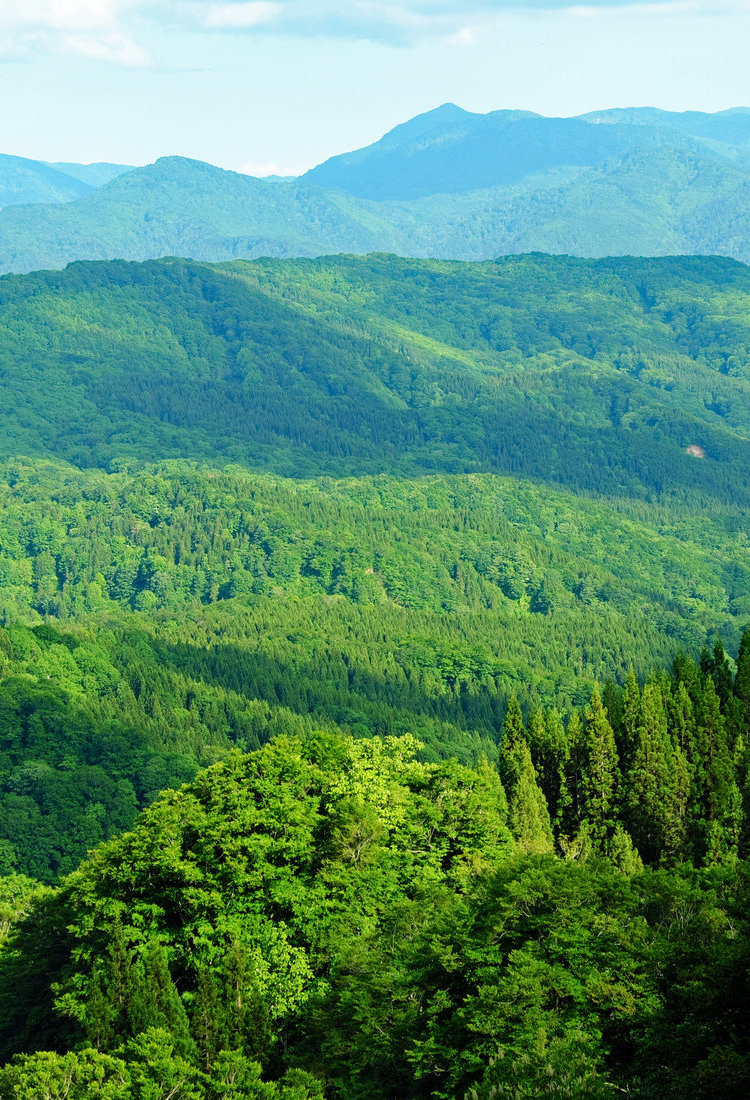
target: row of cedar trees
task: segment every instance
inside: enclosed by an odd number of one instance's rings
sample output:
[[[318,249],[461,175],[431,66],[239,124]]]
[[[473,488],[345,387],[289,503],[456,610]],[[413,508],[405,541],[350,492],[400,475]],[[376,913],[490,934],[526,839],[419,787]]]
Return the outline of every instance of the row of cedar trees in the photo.
[[[603,696],[596,687],[583,713],[574,710],[565,728],[557,711],[532,710],[525,725],[517,700],[511,699],[506,716],[500,768],[508,797],[511,828],[530,851],[558,850],[571,857],[598,850],[626,870],[636,870],[642,863],[667,866],[685,862],[708,865],[750,855],[750,627],[743,634],[734,676],[720,641],[701,657],[700,665],[681,655],[675,659],[672,675],[654,673],[641,689],[631,668],[624,689],[607,686]]]

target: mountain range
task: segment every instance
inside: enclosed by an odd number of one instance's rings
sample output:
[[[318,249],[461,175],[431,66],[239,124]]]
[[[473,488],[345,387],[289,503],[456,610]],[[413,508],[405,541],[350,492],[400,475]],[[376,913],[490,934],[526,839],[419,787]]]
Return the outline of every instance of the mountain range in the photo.
[[[64,266],[75,259],[147,259],[172,254],[210,261],[263,256],[307,256],[384,251],[413,256],[482,260],[502,254],[542,251],[592,257],[616,255],[721,254],[750,261],[750,110],[737,109],[716,114],[662,112],[651,108],[605,111],[573,118],[547,118],[519,110],[475,114],[448,103],[393,129],[372,146],[332,158],[296,179],[257,179],[177,156],[129,171],[118,165],[49,165],[6,156],[0,167],[0,270],[20,272]]]
[[[437,1100],[540,1096],[726,1099],[750,1094],[750,540],[750,268],[730,255],[600,257],[607,251],[748,251],[750,114],[678,115],[635,109],[557,120],[514,111],[475,116],[448,104],[296,179],[255,179],[175,156],[142,168],[5,161],[9,202],[0,220],[0,306],[0,1057],[0,1097],[120,1100]],[[24,185],[48,196],[44,204],[21,203]]]
[[[98,187],[130,169],[129,166],[104,163],[81,164],[71,163],[50,163],[9,155],[0,155],[0,208],[22,204],[51,204],[64,203],[88,195]]]

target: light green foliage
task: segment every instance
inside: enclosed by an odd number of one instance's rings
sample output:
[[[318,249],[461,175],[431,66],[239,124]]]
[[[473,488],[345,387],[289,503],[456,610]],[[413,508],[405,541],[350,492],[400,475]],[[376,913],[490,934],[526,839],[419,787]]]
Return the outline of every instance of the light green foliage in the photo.
[[[645,869],[612,805],[602,833],[602,799],[588,796],[591,777],[582,771],[585,810],[578,837],[591,833],[596,844],[564,861],[532,844],[511,840],[503,791],[494,767],[419,763],[413,739],[353,740],[320,733],[303,738],[280,738],[256,753],[234,756],[146,810],[132,832],[103,846],[51,896],[40,894],[0,955],[0,1036],[5,1057],[21,1052],[2,1072],[0,1094],[12,1100],[65,1093],[157,1100],[172,1092],[189,1100],[341,1098],[495,1096],[604,1096],[616,1087],[641,1095],[728,1095],[750,1072],[742,1031],[747,998],[742,986],[750,957],[746,875],[728,864],[701,871]],[[574,744],[611,746],[613,735],[595,691],[584,723],[567,729]],[[516,706],[510,706],[511,752],[518,754],[518,777],[533,766]],[[685,681],[652,678],[646,688],[663,693],[666,715]],[[712,687],[683,660],[680,671],[711,697]],[[599,775],[597,752],[580,757]]]
[[[538,784],[528,745],[523,741],[514,752],[516,779],[514,786],[508,791],[509,813],[509,823],[511,830],[525,850],[535,852],[551,851],[553,847],[553,839],[549,811],[546,800]]]
[[[0,1094],[4,1100],[131,1100],[130,1076],[126,1066],[120,1058],[89,1049],[81,1052],[69,1052],[63,1055],[47,1052],[21,1056],[0,1072]],[[159,1100],[163,1097],[156,1093]]]
[[[571,1098],[570,1100],[598,1100],[611,1096],[611,1085],[603,1080],[597,1068],[595,1044],[588,1035],[581,1032],[554,1036],[550,1041],[544,1033],[539,1033],[534,1049],[519,1056],[508,1055],[502,1050],[490,1060],[482,1081],[468,1090],[463,1100],[499,1100],[506,1097],[513,1100],[520,1096]]]

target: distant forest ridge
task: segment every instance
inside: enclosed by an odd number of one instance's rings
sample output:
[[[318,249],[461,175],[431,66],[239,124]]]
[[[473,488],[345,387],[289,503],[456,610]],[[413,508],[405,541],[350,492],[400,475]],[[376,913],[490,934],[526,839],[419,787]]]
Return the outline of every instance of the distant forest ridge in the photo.
[[[524,477],[586,493],[647,501],[660,493],[720,509],[750,506],[750,269],[734,261],[705,258],[592,261],[537,255],[479,264],[373,256],[214,265],[179,260],[74,264],[65,271],[0,279],[0,370],[5,429],[0,449],[7,455],[52,455],[82,467],[107,467],[122,459],[152,461],[174,458],[241,464],[289,476],[489,472]]]
[[[182,157],[166,157],[146,166],[52,164],[0,156],[0,270],[20,272],[61,267],[76,259],[149,259],[172,254],[210,261],[267,256],[300,256],[387,251],[403,255],[479,260],[532,251],[595,257],[621,255],[719,254],[750,261],[750,111],[740,108],[715,114],[667,112],[649,108],[600,111],[574,118],[548,118],[525,111],[495,111],[482,116],[448,104],[399,125],[371,146],[331,158],[297,179],[257,179]]]

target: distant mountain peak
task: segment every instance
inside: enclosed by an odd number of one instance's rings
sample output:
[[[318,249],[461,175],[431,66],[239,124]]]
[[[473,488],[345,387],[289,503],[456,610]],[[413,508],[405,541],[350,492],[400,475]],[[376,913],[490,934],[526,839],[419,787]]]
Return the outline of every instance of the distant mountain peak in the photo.
[[[448,101],[397,126],[370,146],[333,158],[294,180],[272,180],[234,172],[182,155],[167,155],[95,188],[38,162],[0,156],[0,231],[0,271],[23,271],[60,266],[79,258],[147,259],[170,254],[210,260],[263,256],[317,256],[335,253],[381,252],[470,260],[530,251],[594,257],[610,255],[719,254],[750,260],[750,109],[741,107],[717,113],[664,111],[657,108],[616,108],[572,118],[551,118],[514,108],[476,114]]]

